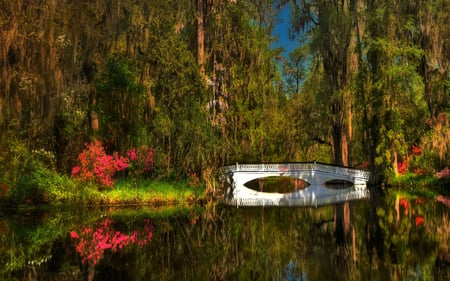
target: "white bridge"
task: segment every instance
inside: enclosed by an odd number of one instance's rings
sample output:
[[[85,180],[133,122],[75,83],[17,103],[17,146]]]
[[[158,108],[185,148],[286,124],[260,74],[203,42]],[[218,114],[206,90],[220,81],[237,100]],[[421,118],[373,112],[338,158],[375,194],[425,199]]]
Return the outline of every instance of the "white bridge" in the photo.
[[[239,206],[314,206],[337,203],[350,200],[366,198],[370,195],[367,187],[367,183],[370,177],[370,172],[357,169],[336,166],[313,162],[306,163],[289,163],[267,164],[236,164],[223,167],[223,171],[229,185],[224,198],[224,203]],[[245,184],[256,179],[270,177],[289,177],[302,180],[308,183],[308,187],[287,194],[260,192],[246,187]],[[352,183],[350,187],[343,189],[332,189],[325,186],[326,182],[333,182],[340,181]]]

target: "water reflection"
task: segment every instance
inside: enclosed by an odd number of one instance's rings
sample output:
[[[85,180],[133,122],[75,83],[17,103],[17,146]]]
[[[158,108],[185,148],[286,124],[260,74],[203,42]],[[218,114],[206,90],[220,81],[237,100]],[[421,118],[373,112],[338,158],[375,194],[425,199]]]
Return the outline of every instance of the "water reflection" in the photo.
[[[394,194],[382,197],[372,196],[370,201],[355,201],[316,208],[234,208],[213,204],[205,206],[173,206],[168,209],[157,209],[146,207],[131,209],[79,209],[71,211],[58,210],[41,212],[1,214],[0,219],[0,279],[7,280],[233,280],[449,280],[449,244],[450,226],[448,219],[448,208],[439,202],[413,199]]]

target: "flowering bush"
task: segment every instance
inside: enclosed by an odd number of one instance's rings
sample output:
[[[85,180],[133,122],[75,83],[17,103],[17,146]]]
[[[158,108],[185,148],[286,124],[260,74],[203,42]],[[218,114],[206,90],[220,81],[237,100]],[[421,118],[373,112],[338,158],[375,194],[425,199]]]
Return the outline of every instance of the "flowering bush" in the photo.
[[[127,168],[129,164],[129,159],[123,156],[119,156],[117,152],[113,153],[113,155],[107,155],[100,141],[96,140],[89,144],[85,144],[86,148],[80,153],[78,157],[80,164],[81,165],[73,167],[72,172],[72,176],[83,181],[87,181],[94,180],[101,188],[108,187],[112,188],[114,183],[113,178],[114,174]]]
[[[406,162],[399,162],[397,165],[398,169],[398,173],[401,174],[405,173],[408,169],[408,163]]]
[[[144,175],[149,176],[153,168],[154,161],[153,156],[153,152],[152,148],[148,148],[147,146],[141,146],[138,148],[132,148],[127,150],[127,156],[129,160],[129,171],[132,176],[140,177]]]
[[[141,248],[152,241],[152,226],[147,218],[144,222],[144,230],[139,232],[135,230],[130,236],[114,229],[114,221],[107,218],[104,222],[98,224],[95,229],[84,227],[84,229],[78,232],[74,231],[70,231],[70,237],[76,244],[75,248],[82,259],[83,264],[87,263],[88,264],[94,266],[100,261],[106,251],[116,252],[130,245],[136,245]]]
[[[427,172],[423,169],[419,168],[415,168],[414,170],[414,174],[419,175],[423,175]]]
[[[200,218],[202,211],[202,209],[197,206],[197,207],[192,208],[188,216],[188,220],[189,219],[191,225],[195,225],[198,221]]]
[[[399,202],[399,206],[400,204],[404,209],[408,209],[409,204],[407,199],[403,198],[400,198]]]
[[[365,160],[365,161],[356,167],[359,169],[364,169],[364,170],[368,169],[369,165],[370,164],[368,160]]]
[[[415,223],[416,227],[425,222],[425,220],[424,216],[419,215],[415,217]]]
[[[422,149],[420,147],[416,147],[413,143],[412,147],[412,151],[413,155],[420,155],[422,153]]]
[[[85,144],[86,148],[79,154],[78,159],[80,164],[72,168],[72,177],[77,178],[82,181],[95,181],[102,189],[106,187],[113,188],[114,181],[114,177],[116,173],[127,169],[132,176],[140,177],[144,175],[150,175],[153,168],[153,149],[146,146],[141,146],[137,149],[133,147],[128,149],[125,156],[121,156],[116,152],[111,155],[106,154],[101,142],[95,139],[93,142]]]
[[[190,187],[195,188],[199,187],[200,185],[200,180],[196,173],[195,172],[191,172],[189,178],[189,183]]]
[[[403,207],[405,215],[406,214],[408,213],[409,203],[407,199],[405,198],[400,198],[399,201],[399,205]]]
[[[420,205],[425,203],[426,201],[426,199],[424,198],[418,197],[420,198],[416,198],[415,203],[416,205]]]
[[[443,178],[450,179],[450,170],[447,166],[446,168],[435,174],[439,178]]]

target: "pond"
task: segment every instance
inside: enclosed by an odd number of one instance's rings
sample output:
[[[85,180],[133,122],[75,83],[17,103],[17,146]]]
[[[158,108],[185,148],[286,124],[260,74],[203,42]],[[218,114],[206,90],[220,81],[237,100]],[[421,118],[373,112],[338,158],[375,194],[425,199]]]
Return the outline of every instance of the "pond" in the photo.
[[[209,203],[205,205],[147,206],[95,208],[58,209],[34,211],[9,211],[0,213],[0,280],[7,280],[450,280],[449,255],[450,226],[447,207],[437,201],[418,198],[409,198],[393,193],[382,196],[373,193],[370,199],[312,208],[238,208]]]

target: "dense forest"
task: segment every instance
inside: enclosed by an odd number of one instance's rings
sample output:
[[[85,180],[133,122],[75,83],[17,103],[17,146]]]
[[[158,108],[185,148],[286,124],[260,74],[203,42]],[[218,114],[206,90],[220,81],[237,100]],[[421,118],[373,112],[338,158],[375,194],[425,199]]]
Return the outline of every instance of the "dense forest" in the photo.
[[[151,178],[184,178],[194,172],[207,182],[222,164],[236,162],[318,161],[370,169],[377,183],[388,177],[406,172],[433,175],[450,165],[450,28],[450,0],[220,0],[115,0],[56,1],[0,0],[0,183],[11,188],[18,184],[32,162],[69,176],[87,142],[99,140],[107,153],[123,155],[133,148],[144,148],[152,152]],[[282,49],[272,47],[278,36],[274,32],[280,10],[288,6],[290,10],[290,36],[299,42],[299,48],[288,54]]]

